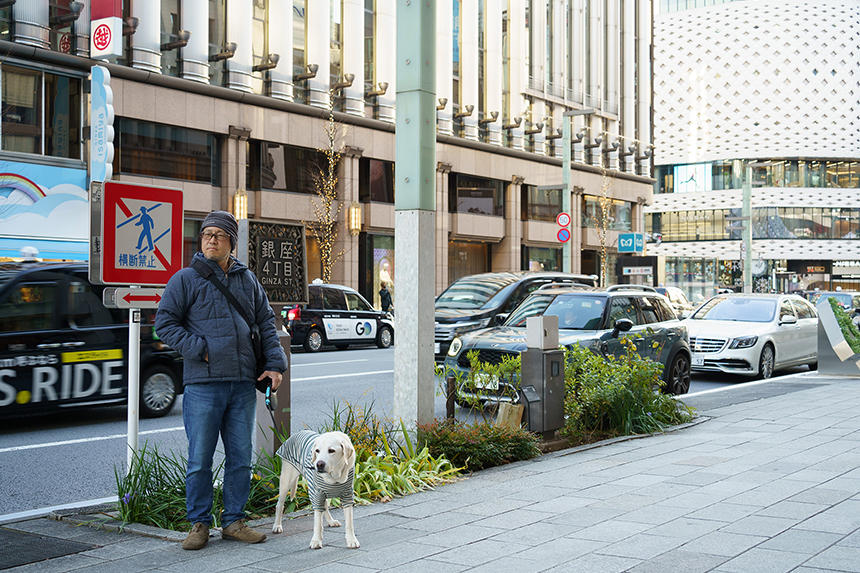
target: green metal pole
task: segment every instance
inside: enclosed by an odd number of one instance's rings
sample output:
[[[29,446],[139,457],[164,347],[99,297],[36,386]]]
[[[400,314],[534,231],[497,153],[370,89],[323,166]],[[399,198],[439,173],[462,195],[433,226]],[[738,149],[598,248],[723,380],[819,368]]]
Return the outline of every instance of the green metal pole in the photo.
[[[573,217],[571,210],[571,127],[572,117],[563,116],[562,137],[563,152],[562,157],[563,162],[562,193],[562,211]],[[570,273],[572,268],[572,250],[574,242],[573,237],[573,232],[578,230],[577,223],[572,221],[568,228],[571,232],[571,238],[568,242],[562,246],[563,258],[563,272]]]

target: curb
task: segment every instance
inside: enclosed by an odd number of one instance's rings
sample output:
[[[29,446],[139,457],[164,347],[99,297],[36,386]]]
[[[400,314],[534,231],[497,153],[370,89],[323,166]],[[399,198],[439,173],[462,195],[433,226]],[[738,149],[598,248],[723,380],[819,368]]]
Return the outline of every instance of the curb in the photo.
[[[127,533],[174,542],[182,542],[188,533],[136,523],[124,523],[117,518],[116,506],[112,504],[103,504],[84,508],[52,511],[46,518],[100,530]],[[470,473],[461,479],[467,479],[472,475],[485,472],[500,471],[521,464],[534,463],[538,460],[571,455],[579,452],[628,441],[656,436],[681,430],[701,424],[712,418],[703,416],[690,422],[668,428],[661,432],[621,436],[570,448],[550,451],[530,460],[525,460]],[[272,525],[275,517],[271,516],[247,521],[248,526],[253,528]],[[284,515],[284,519],[293,519],[312,515],[312,509],[303,509]],[[212,532],[221,529],[212,527]]]

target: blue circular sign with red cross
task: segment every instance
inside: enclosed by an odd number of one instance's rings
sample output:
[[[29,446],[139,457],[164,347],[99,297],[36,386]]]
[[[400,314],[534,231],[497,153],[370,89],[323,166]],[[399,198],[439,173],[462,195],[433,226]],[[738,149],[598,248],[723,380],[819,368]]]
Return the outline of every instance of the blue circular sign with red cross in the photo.
[[[564,228],[565,229],[560,229],[557,234],[557,237],[560,242],[567,242],[570,238],[570,232],[568,229]]]

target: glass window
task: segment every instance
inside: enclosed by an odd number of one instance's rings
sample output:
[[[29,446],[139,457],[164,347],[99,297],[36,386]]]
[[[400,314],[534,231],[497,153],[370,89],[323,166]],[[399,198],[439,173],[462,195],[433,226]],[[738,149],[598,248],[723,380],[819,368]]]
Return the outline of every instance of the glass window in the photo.
[[[796,318],[793,308],[790,301],[786,299],[781,301],[780,306],[780,313],[779,311],[780,320],[787,316],[794,317]]]
[[[306,58],[305,54],[306,32],[306,0],[293,0],[293,58],[292,62],[293,68],[293,77],[305,71]],[[294,86],[294,95],[295,101],[306,104],[307,98],[306,82],[297,82]]]
[[[119,128],[119,143],[117,157],[119,165],[118,172],[193,181],[210,182],[217,186],[220,178],[220,156],[216,137],[212,134],[201,131],[166,125],[146,122],[120,117],[118,124]]]
[[[330,0],[330,82],[333,84],[339,81],[342,73],[343,35],[342,14],[342,0]]]
[[[325,310],[347,310],[346,301],[342,290],[330,288],[323,288],[323,306]]]
[[[0,332],[22,332],[52,329],[54,325],[57,283],[53,282],[32,282],[19,284],[0,304]]]
[[[646,297],[641,297],[634,299],[638,302],[640,311],[642,315],[643,324],[649,324],[663,321],[659,314],[657,305],[655,299],[651,299]]]
[[[358,294],[354,293],[346,292],[345,295],[347,306],[349,310],[362,311],[369,311],[373,310],[369,306]]]
[[[360,179],[359,184],[359,196],[361,202],[375,202],[394,203],[394,163],[370,158],[361,158],[359,162]]]
[[[562,271],[562,248],[522,246],[522,270],[537,271]]]
[[[599,329],[601,324],[605,307],[605,299],[601,297],[583,296],[566,296],[562,295],[555,298],[548,308],[543,312],[543,316],[557,316],[559,320],[559,329],[594,330]],[[525,319],[522,324],[525,325]]]
[[[322,294],[322,288],[317,286],[309,286],[308,292],[309,298],[308,308],[317,309],[323,309]]]
[[[375,85],[375,63],[376,59],[375,40],[375,25],[374,8],[375,0],[365,0],[364,6],[364,79],[365,93],[373,89]]]
[[[504,212],[503,190],[504,182],[452,173],[449,185],[449,211],[454,212],[478,214],[482,215],[503,216]]]
[[[42,74],[38,71],[19,68],[4,64],[2,68],[2,150],[38,154],[42,153],[41,134],[42,100]]]
[[[12,17],[13,7],[8,7],[0,8],[0,40],[11,41]]]
[[[181,29],[181,19],[180,4],[179,0],[161,0],[161,28],[160,41],[162,45],[177,41],[179,33]],[[181,67],[180,58],[180,49],[161,50],[161,62],[162,74],[172,76],[179,76]]]
[[[628,297],[613,297],[610,302],[609,309],[609,321],[608,328],[614,328],[616,321],[620,319],[629,319],[636,326],[639,322],[636,309],[632,300]]]
[[[269,189],[311,194],[316,192],[316,183],[319,172],[325,161],[324,155],[316,150],[285,145],[271,142],[251,141],[249,145],[248,174],[246,185],[250,189]]]
[[[808,319],[816,317],[814,309],[810,305],[804,301],[798,300],[792,300],[798,319]]]
[[[699,308],[692,316],[692,320],[731,320],[743,322],[769,322],[773,320],[776,307],[776,300],[766,299],[718,296],[713,298]]]
[[[45,73],[45,90],[48,96],[46,100],[45,135],[45,154],[50,156],[77,159],[81,157],[81,79]]]
[[[68,300],[65,321],[73,328],[80,328],[98,326],[105,326],[119,323],[102,302],[101,292],[95,292],[93,287],[86,281],[74,278],[69,282],[68,291]]]
[[[607,199],[607,229],[618,230],[632,230],[632,204],[628,202],[614,199]],[[602,226],[603,214],[603,210],[600,205],[601,197],[589,195],[584,195],[582,199],[584,203],[583,210],[582,226],[592,228],[599,228]]]
[[[523,203],[525,219],[539,221],[548,221],[555,222],[558,215],[562,210],[562,191],[559,189],[545,190],[541,190],[537,187],[532,185],[523,185],[523,193],[526,199]]]
[[[226,41],[226,0],[208,0],[209,4],[209,56],[220,53],[225,47]],[[225,75],[226,60],[209,63],[210,84],[218,86],[223,85],[223,79]]]

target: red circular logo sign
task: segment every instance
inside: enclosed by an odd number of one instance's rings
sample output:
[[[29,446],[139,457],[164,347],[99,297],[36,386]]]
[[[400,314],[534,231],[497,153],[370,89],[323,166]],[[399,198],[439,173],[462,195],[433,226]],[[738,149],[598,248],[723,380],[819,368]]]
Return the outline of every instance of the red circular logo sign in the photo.
[[[71,45],[70,39],[68,34],[62,34],[59,44],[60,51],[64,53],[69,53]]]
[[[100,50],[104,50],[108,48],[111,42],[111,38],[112,36],[110,27],[106,24],[100,24],[95,30],[93,34],[93,43],[96,48]]]

